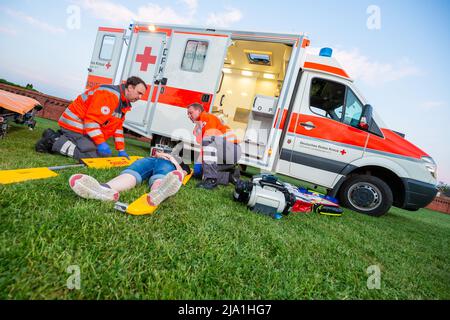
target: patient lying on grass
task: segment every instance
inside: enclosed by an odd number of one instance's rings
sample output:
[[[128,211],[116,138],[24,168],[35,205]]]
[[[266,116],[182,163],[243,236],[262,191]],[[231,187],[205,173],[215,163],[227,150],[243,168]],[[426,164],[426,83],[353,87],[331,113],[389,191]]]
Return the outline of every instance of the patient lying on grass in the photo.
[[[129,190],[147,180],[149,181],[150,189],[148,196],[149,205],[156,206],[169,197],[177,193],[181,186],[184,178],[190,171],[190,167],[183,163],[182,159],[178,156],[179,150],[178,145],[171,154],[157,152],[155,157],[144,158],[136,161],[118,176],[106,183],[100,183],[91,176],[80,174],[76,174],[70,177],[69,182],[70,186],[75,193],[81,197],[87,199],[94,199],[104,201],[118,201],[120,192]]]

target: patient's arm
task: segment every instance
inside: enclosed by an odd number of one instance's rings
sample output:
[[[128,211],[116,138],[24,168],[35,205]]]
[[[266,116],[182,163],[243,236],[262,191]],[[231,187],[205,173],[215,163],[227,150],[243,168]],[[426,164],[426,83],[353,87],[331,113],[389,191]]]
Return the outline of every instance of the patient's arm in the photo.
[[[180,165],[172,155],[168,154],[167,156],[168,160],[172,162],[172,163],[176,168],[176,170],[182,172],[184,177],[187,173],[182,169]]]
[[[182,173],[183,173],[183,177],[187,175],[187,172],[183,170],[178,162],[171,154],[159,152],[156,152],[155,156],[158,158],[165,159],[169,161],[175,166],[176,170]]]

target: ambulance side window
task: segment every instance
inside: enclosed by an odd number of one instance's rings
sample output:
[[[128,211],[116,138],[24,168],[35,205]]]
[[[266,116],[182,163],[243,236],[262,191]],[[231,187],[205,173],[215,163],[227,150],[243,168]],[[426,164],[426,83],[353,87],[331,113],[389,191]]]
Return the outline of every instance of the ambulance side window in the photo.
[[[188,40],[186,44],[185,50],[181,66],[182,70],[193,72],[202,72],[204,67],[206,57],[209,43],[206,41]]]
[[[113,50],[115,45],[116,37],[112,36],[105,35],[103,38],[101,47],[99,55],[99,59],[104,60],[111,60],[113,55]]]
[[[313,78],[311,83],[310,96],[310,110],[314,113],[337,121],[341,121],[345,100],[346,86],[342,84],[328,80],[317,78]]]
[[[358,127],[360,122],[361,116],[362,116],[363,106],[362,104],[356,96],[351,89],[348,88],[347,91],[345,109],[345,113],[343,121],[346,124],[354,127]]]

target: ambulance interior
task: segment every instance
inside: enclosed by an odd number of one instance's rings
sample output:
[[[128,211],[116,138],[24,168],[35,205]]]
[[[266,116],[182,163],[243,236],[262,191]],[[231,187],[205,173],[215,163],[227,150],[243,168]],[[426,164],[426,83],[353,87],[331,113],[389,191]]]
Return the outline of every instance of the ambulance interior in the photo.
[[[292,51],[292,46],[286,44],[256,41],[234,40],[228,50],[225,61],[221,81],[212,110],[213,114],[217,115],[221,120],[235,131],[240,141],[246,143],[244,152],[247,156],[262,160],[275,114],[276,107]]]

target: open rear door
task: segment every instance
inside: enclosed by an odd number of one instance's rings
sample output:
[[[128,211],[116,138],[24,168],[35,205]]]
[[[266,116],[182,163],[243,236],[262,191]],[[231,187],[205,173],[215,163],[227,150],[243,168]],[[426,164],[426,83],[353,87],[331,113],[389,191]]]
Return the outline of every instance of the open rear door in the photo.
[[[221,78],[223,66],[231,35],[223,32],[205,31],[191,31],[186,29],[173,30],[168,51],[167,62],[164,68],[164,76],[160,84],[158,92],[155,98],[156,104],[150,111],[150,128],[151,132],[187,142],[195,143],[195,139],[192,133],[193,125],[187,117],[186,108],[189,104],[196,102],[202,104],[207,112],[209,112],[215,96]]]
[[[172,32],[170,29],[150,28],[143,26],[134,26],[127,57],[125,62],[122,80],[124,81],[131,76],[137,76],[144,80],[148,86],[146,94],[141,99],[133,104],[133,108],[127,114],[124,125],[125,127],[146,137],[150,137],[151,133],[149,129],[149,112],[153,109],[162,77],[167,54],[167,43],[170,38]]]
[[[89,71],[86,86],[87,89],[100,84],[113,84],[118,68],[123,46],[126,29],[100,27],[97,34],[92,57],[88,71]]]

